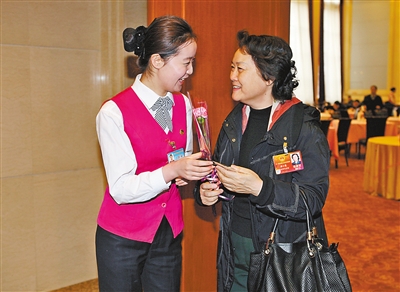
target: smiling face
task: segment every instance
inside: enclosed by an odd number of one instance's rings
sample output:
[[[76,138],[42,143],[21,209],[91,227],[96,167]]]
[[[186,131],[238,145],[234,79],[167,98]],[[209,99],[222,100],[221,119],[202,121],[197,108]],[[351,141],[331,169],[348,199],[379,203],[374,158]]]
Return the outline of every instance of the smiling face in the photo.
[[[255,109],[262,109],[271,106],[273,102],[273,98],[271,92],[273,83],[262,78],[262,77],[251,56],[238,49],[235,53],[231,65],[231,70],[230,77],[232,84],[232,99],[246,104]]]
[[[195,55],[197,50],[197,44],[195,41],[191,41],[182,45],[179,49],[178,54],[164,61],[159,55],[154,61],[155,73],[150,77],[152,80],[151,84],[147,83],[146,85],[161,96],[165,96],[167,92],[179,92],[182,88],[185,79],[189,77],[193,72],[193,63],[195,59]]]

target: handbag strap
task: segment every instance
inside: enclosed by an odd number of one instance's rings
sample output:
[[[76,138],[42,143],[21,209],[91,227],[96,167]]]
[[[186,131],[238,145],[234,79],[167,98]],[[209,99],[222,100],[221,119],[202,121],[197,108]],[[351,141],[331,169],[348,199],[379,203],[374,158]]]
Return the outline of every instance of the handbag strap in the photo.
[[[300,196],[302,199],[304,203],[306,210],[307,234],[306,238],[309,248],[309,250],[311,250],[310,243],[313,243],[315,237],[316,239],[317,235],[317,230],[313,223],[311,212],[303,190],[300,190]],[[268,250],[269,244],[274,243],[277,227],[279,222],[279,218],[276,218],[275,222],[269,237],[266,243],[266,250]]]

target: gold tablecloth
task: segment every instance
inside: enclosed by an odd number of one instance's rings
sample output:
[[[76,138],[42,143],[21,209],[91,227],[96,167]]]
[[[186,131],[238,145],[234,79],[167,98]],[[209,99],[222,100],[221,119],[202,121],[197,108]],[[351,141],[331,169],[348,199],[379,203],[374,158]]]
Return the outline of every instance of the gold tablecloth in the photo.
[[[400,136],[386,136],[384,137],[374,137],[369,139],[368,142],[364,170],[363,189],[371,195],[384,197],[388,199],[400,200]]]
[[[400,126],[400,117],[388,117],[387,122],[390,122],[396,124],[396,126]]]

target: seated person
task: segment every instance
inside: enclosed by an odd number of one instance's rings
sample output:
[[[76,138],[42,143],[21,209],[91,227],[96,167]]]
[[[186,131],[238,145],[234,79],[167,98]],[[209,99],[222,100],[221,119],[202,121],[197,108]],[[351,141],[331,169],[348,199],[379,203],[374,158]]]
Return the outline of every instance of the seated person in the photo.
[[[395,99],[395,94],[396,88],[394,87],[393,86],[390,90],[389,98],[388,101],[385,102],[384,107],[385,108],[387,109],[388,116],[392,116],[396,115],[397,117],[397,112],[395,113],[393,111],[396,106]],[[395,110],[397,111],[397,108]]]
[[[353,107],[353,104],[354,100],[353,102],[352,98],[350,94],[348,97],[348,102],[343,104],[343,106],[347,109]]]
[[[359,100],[358,99],[354,100],[353,101],[352,106],[347,109],[347,113],[349,114],[349,118],[353,119],[357,119],[357,115],[360,110],[361,106],[361,104]]]
[[[355,100],[353,100],[351,108],[358,109],[361,107],[361,104],[359,100],[357,99]]]
[[[332,115],[332,118],[337,119],[346,117],[348,118],[349,116],[346,109],[344,107],[339,101],[335,101],[333,105],[333,111],[331,115]]]
[[[359,100],[357,99],[352,101],[352,106],[347,109],[348,113],[350,118],[355,119],[357,118],[357,115],[360,110],[361,105]]]
[[[328,110],[332,108],[331,104],[329,102],[323,101],[325,102],[319,102],[318,107],[321,113],[322,112],[328,112]]]

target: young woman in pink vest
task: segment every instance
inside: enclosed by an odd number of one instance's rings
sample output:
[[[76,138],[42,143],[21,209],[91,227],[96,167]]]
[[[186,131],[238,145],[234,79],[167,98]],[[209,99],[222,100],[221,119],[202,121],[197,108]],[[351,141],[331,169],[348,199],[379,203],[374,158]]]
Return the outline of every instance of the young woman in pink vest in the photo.
[[[197,48],[196,38],[190,26],[183,19],[172,16],[163,16],[156,19],[146,28],[140,25],[137,29],[127,28],[123,34],[125,50],[138,56],[137,63],[142,72],[136,78],[133,85],[104,103],[96,118],[98,136],[108,183],[98,217],[98,225],[96,233],[96,253],[100,291],[166,291],[171,292],[180,290],[181,264],[181,247],[183,224],[182,204],[178,188],[187,184],[187,180],[199,180],[212,171],[212,162],[201,160],[201,152],[192,155],[192,116],[190,103],[187,97],[179,93],[185,80],[193,73],[193,64]]]

